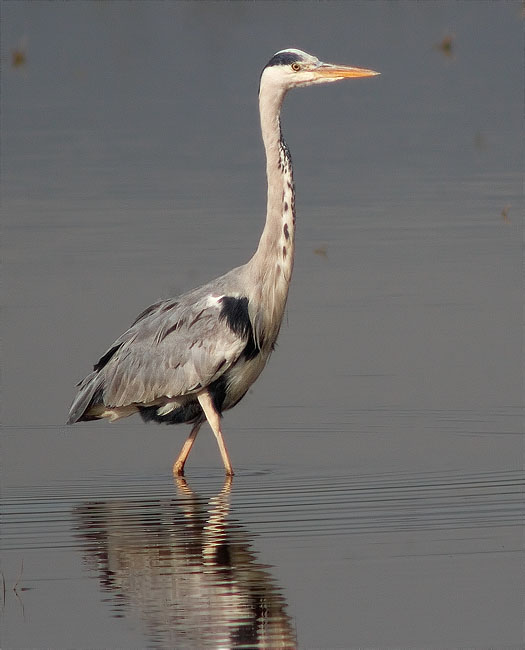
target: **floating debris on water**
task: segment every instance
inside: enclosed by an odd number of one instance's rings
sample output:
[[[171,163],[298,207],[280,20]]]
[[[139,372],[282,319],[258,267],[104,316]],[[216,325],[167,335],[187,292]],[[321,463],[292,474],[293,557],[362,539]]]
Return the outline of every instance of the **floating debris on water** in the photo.
[[[27,62],[27,37],[23,36],[18,45],[11,49],[11,66],[14,68],[20,68],[25,66]]]
[[[454,57],[454,48],[455,34],[449,34],[444,36],[442,40],[438,43],[436,43],[434,47],[448,57]]]

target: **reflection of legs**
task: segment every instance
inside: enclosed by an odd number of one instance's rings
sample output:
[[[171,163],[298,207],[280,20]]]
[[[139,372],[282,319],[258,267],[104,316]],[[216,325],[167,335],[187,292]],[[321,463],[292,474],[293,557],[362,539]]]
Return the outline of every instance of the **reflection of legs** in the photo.
[[[182,449],[173,466],[173,474],[177,476],[182,476],[184,473],[184,466],[186,461],[202,423],[198,423],[193,426],[191,431],[182,448]]]
[[[220,423],[220,416],[214,407],[212,399],[208,391],[198,394],[198,400],[215,435],[219,448],[227,476],[233,476],[234,472],[231,463],[222,435]]]

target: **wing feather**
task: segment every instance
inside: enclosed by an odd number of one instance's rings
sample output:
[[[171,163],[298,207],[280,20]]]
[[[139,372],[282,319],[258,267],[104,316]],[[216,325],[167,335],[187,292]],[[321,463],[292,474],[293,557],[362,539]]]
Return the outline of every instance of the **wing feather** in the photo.
[[[207,294],[198,299],[181,297],[178,301],[162,301],[145,310],[130,328],[116,341],[102,358],[106,363],[97,365],[103,378],[103,401],[107,407],[118,407],[137,403],[148,404],[163,397],[174,398],[197,391],[213,382],[231,367],[239,358],[247,344],[247,336],[235,332],[221,316],[221,304],[220,297]]]

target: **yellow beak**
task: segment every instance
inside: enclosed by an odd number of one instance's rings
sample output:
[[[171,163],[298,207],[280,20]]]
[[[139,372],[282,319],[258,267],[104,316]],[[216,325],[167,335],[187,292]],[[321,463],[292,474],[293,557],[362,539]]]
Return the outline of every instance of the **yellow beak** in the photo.
[[[354,67],[322,63],[315,71],[317,75],[323,78],[337,79],[367,77],[379,75],[380,73],[372,70]]]

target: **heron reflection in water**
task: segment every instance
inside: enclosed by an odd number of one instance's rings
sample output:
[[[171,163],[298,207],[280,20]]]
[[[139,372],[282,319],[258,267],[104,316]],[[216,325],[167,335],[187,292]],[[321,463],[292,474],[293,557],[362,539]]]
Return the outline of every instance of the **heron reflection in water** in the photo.
[[[291,156],[282,136],[280,118],[281,107],[286,93],[293,88],[341,80],[378,75],[376,71],[321,62],[318,58],[296,49],[286,49],[276,53],[262,71],[259,88],[259,105],[262,137],[266,155],[267,193],[267,212],[265,225],[256,251],[249,261],[207,284],[175,298],[158,302],[144,310],[126,332],[120,336],[94,366],[94,370],[82,382],[70,409],[68,423],[106,418],[112,421],[138,413],[146,420],[175,424],[188,423],[194,425],[173,467],[175,475],[183,475],[186,461],[202,423],[207,420],[215,435],[227,475],[233,475],[233,468],[222,436],[221,415],[240,401],[263,370],[274,348],[281,326],[293,269],[295,245],[295,194]]]
[[[227,478],[222,490],[210,499],[202,498],[191,489],[183,478],[176,478],[177,497],[90,501],[74,509],[75,532],[80,541],[89,567],[97,572],[101,587],[111,603],[114,617],[139,617],[153,645],[165,647],[228,648],[238,647],[288,649],[297,648],[293,622],[286,611],[286,602],[267,566],[259,563],[249,534],[239,522],[229,520],[231,479]]]

